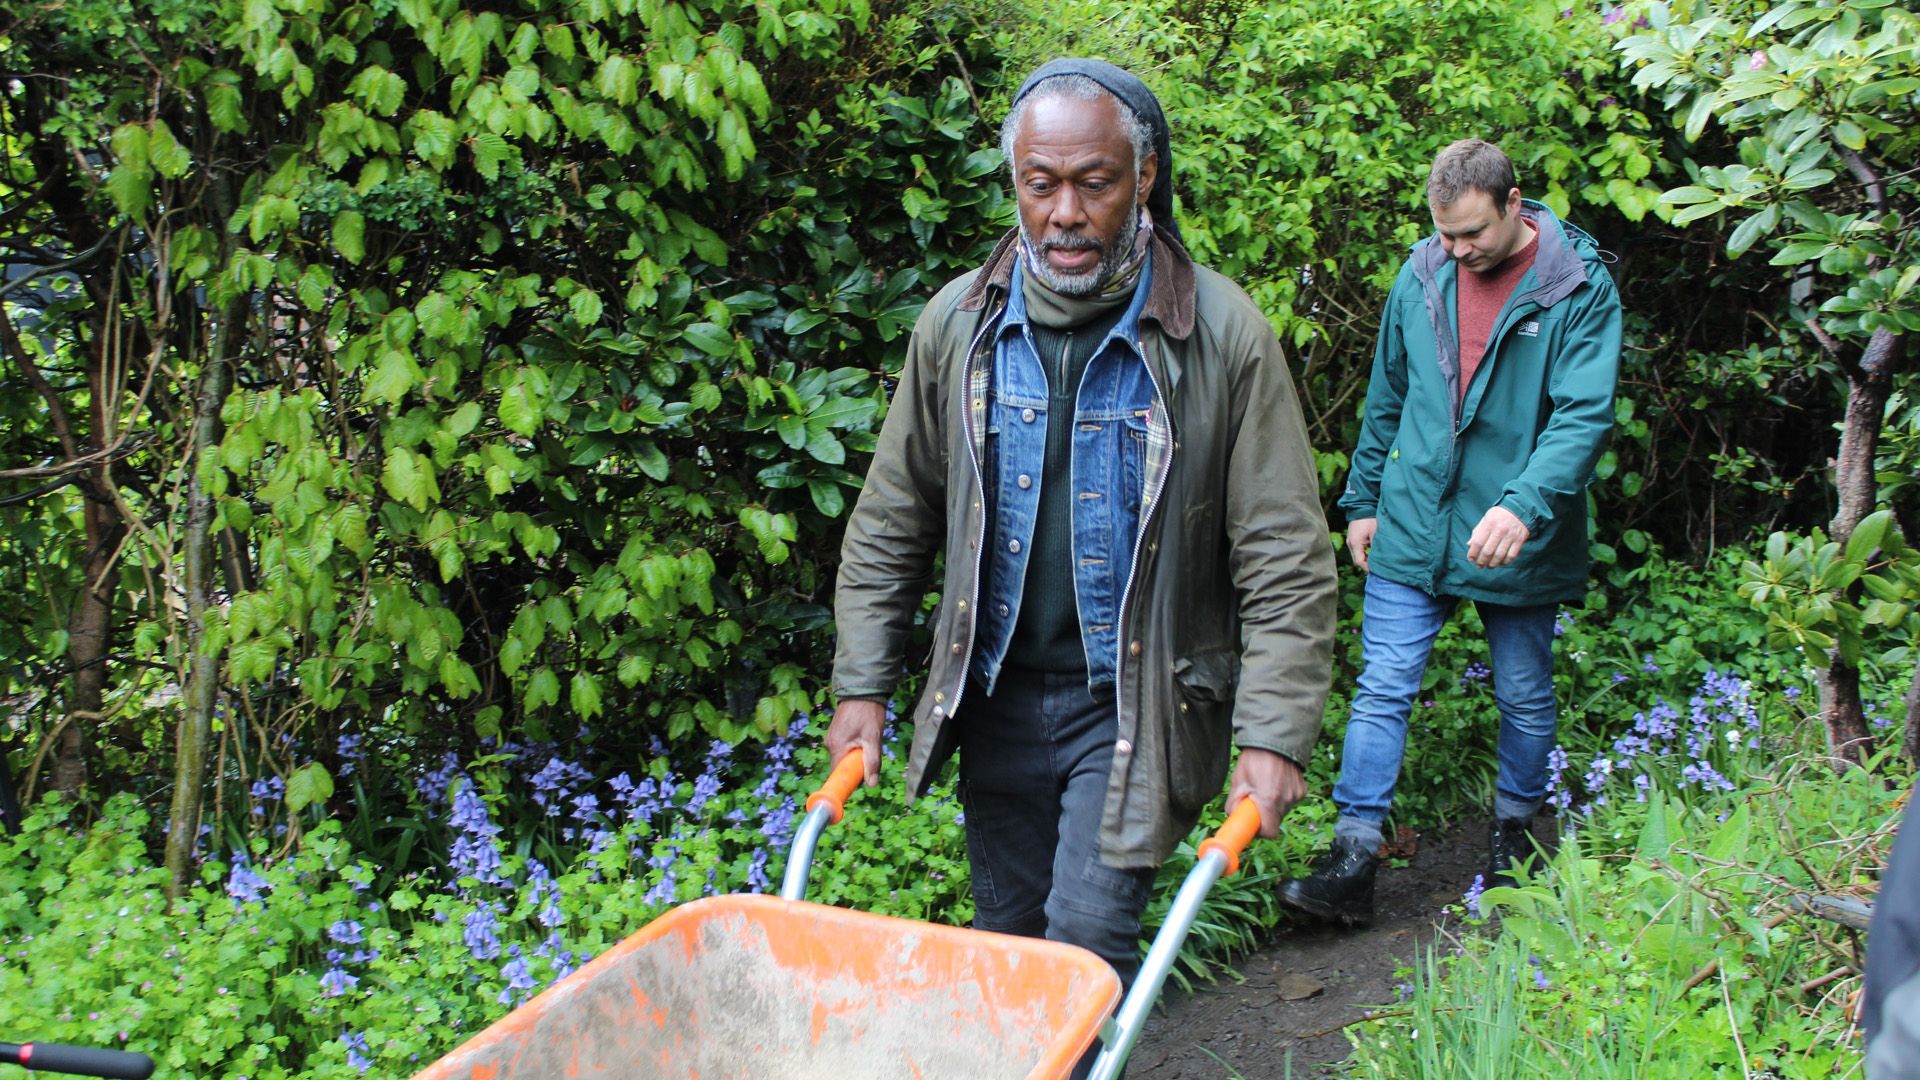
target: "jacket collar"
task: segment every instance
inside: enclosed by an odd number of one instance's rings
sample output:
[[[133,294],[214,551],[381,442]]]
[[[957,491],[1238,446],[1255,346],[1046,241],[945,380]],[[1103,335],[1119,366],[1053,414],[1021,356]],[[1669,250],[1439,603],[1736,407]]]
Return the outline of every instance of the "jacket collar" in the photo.
[[[1535,226],[1539,235],[1539,246],[1533,269],[1536,283],[1526,298],[1544,307],[1550,307],[1568,297],[1587,281],[1586,259],[1600,259],[1598,249],[1591,237],[1577,227],[1562,221],[1544,204],[1533,200],[1523,200],[1521,213]],[[1452,261],[1435,237],[1429,237],[1417,244],[1412,257],[1416,273],[1429,280],[1443,272]]]
[[[1187,339],[1194,329],[1196,305],[1196,273],[1191,257],[1177,239],[1171,237],[1163,227],[1156,224],[1151,258],[1152,264],[1147,296],[1139,318],[1156,321],[1167,336],[1177,340]],[[1013,271],[1020,257],[1019,233],[1017,227],[1002,237],[958,303],[959,310],[976,311],[987,306],[992,293],[997,290],[1000,295],[994,303],[1002,303],[1010,290]]]

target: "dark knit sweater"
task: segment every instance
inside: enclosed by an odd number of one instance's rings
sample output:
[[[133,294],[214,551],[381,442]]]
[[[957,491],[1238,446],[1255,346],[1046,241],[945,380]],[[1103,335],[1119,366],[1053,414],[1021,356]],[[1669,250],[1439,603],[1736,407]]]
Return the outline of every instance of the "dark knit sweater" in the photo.
[[[1079,623],[1071,538],[1072,514],[1071,444],[1075,402],[1081,379],[1092,356],[1124,315],[1132,297],[1123,295],[1110,301],[1072,300],[1052,296],[1036,304],[1038,286],[1029,286],[1029,325],[1039,359],[1046,370],[1049,387],[1048,429],[1042,475],[1034,479],[1042,486],[1018,616],[1007,660],[1013,666],[1049,672],[1086,671],[1087,663]]]

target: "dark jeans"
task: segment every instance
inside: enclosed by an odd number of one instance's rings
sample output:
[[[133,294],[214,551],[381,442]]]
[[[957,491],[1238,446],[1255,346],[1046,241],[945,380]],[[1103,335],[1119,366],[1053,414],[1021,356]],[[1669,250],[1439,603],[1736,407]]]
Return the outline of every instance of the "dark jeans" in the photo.
[[[1129,987],[1140,966],[1140,918],[1156,875],[1153,869],[1118,869],[1102,865],[1098,855],[1098,834],[1117,730],[1117,710],[1110,696],[1101,701],[1089,693],[1084,674],[1050,674],[1005,667],[990,698],[975,683],[959,714],[960,796],[964,804],[977,928],[1065,942],[1086,948],[1106,960]]]

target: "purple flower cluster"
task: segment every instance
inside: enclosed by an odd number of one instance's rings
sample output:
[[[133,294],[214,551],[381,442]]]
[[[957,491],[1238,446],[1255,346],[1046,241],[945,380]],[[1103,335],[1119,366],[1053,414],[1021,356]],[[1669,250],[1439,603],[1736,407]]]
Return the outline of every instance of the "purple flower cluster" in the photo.
[[[529,781],[534,802],[542,808],[548,817],[558,816],[575,796],[579,786],[592,782],[592,775],[582,767],[553,756]]]
[[[497,1001],[502,1005],[517,1006],[528,998],[527,992],[539,988],[518,945],[509,948],[510,959],[502,966],[501,973],[506,983],[498,996]]]
[[[1469,913],[1476,918],[1481,917],[1482,913],[1480,901],[1485,890],[1484,875],[1476,875],[1463,896],[1463,901]]]
[[[350,1031],[345,1031],[340,1038],[346,1049],[348,1065],[363,1074],[371,1068],[374,1062],[364,1034]]]
[[[283,800],[285,793],[285,782],[280,776],[276,775],[254,781],[249,790],[250,815],[262,818],[266,813],[266,803]]]
[[[673,806],[673,786],[670,771],[665,782],[646,775],[636,784],[624,770],[608,782],[614,793],[614,800],[624,808],[630,821],[650,823]]]
[[[1681,789],[1697,787],[1705,791],[1733,791],[1737,785],[1720,770],[1725,761],[1721,754],[1760,748],[1761,719],[1749,683],[1732,672],[1708,671],[1689,700],[1685,715],[1659,697],[1649,709],[1635,713],[1633,727],[1614,741],[1610,752],[1596,755],[1583,778],[1588,807],[1607,805],[1607,792],[1615,775],[1632,773],[1631,785],[1635,802],[1647,802],[1657,764],[1672,762],[1680,768],[1676,782]],[[1564,812],[1572,807],[1573,793],[1561,780],[1568,763],[1565,751],[1557,746],[1549,757],[1548,803]]]
[[[438,805],[444,801],[448,789],[454,777],[461,773],[458,755],[449,750],[443,756],[440,766],[416,780],[416,788],[423,802],[430,806]]]
[[[463,777],[454,795],[451,823],[457,831],[450,854],[451,865],[456,881],[470,877],[486,884],[503,886],[508,883],[502,874],[502,860],[495,839],[502,830],[493,823],[485,803],[479,795],[474,784]]]
[[[378,959],[379,951],[356,947],[351,953],[341,949],[329,948],[325,954],[329,967],[320,980],[323,996],[338,997],[344,995],[361,980],[345,968],[347,963],[363,964]],[[365,927],[356,920],[339,919],[328,928],[327,935],[333,944],[357,946],[366,944]]]
[[[493,901],[483,901],[463,919],[463,942],[476,960],[491,960],[501,955],[502,947],[498,936],[497,903]]]
[[[1492,673],[1490,668],[1484,663],[1476,661],[1467,666],[1460,677],[1459,681],[1462,688],[1486,685]]]
[[[227,893],[239,904],[261,901],[264,896],[272,891],[270,883],[251,868],[244,853],[236,851],[226,887]]]
[[[338,736],[336,749],[340,764],[340,776],[351,777],[355,774],[360,764],[364,762],[366,753],[362,747],[362,735],[343,731]]]

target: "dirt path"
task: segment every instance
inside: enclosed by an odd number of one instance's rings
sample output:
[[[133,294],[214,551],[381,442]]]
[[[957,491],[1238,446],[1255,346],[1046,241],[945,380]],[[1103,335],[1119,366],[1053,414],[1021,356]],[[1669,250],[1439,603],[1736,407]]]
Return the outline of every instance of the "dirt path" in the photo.
[[[1245,981],[1198,984],[1190,995],[1175,987],[1165,992],[1164,1007],[1151,1019],[1126,1073],[1131,1080],[1276,1080],[1336,1075],[1327,1067],[1348,1055],[1349,1043],[1339,1026],[1396,999],[1396,969],[1414,960],[1415,946],[1433,942],[1437,924],[1445,924],[1447,905],[1458,902],[1469,883],[1484,868],[1486,823],[1470,822],[1418,838],[1418,849],[1408,868],[1383,870],[1377,884],[1375,923],[1366,929],[1345,930],[1301,922],[1281,929],[1266,946],[1236,965]]]

